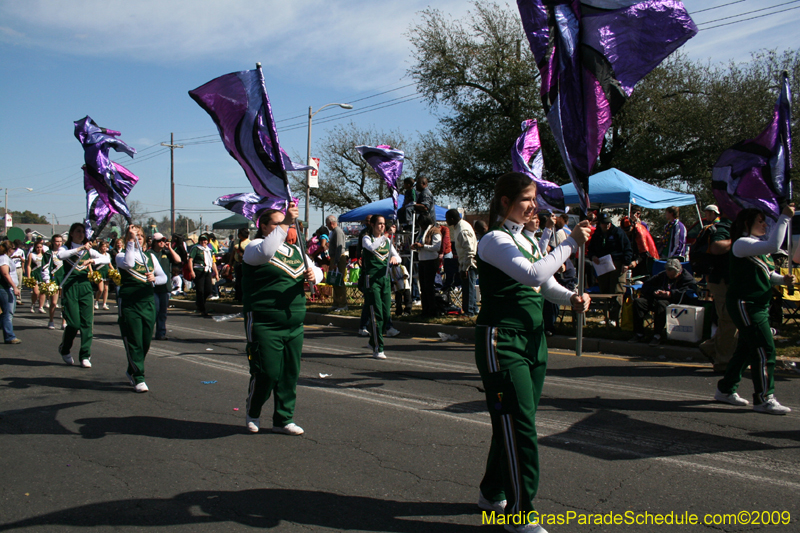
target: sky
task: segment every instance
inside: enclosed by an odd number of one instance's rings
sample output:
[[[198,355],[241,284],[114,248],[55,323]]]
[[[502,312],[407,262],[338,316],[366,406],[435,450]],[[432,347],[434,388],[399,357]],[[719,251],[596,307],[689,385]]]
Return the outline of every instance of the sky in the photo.
[[[133,160],[122,154],[111,155],[141,178],[129,197],[157,220],[170,213],[170,150],[159,145],[174,133],[175,142],[186,146],[175,150],[175,211],[208,224],[231,215],[211,202],[224,194],[252,191],[242,170],[223,148],[211,119],[186,93],[225,73],[251,69],[261,61],[282,147],[299,163],[306,155],[308,106],[316,110],[328,103],[353,103],[353,111],[331,106],[314,117],[311,149],[330,127],[354,122],[358,127],[401,131],[408,138],[437,127],[437,117],[420,97],[406,72],[413,60],[407,34],[411,25],[421,20],[420,11],[432,7],[459,20],[467,15],[472,3],[453,0],[323,0],[140,0],[123,2],[115,0],[0,0],[0,189],[8,188],[9,209],[17,211],[31,210],[63,225],[82,220],[86,208],[82,174],[83,152],[73,133],[73,122],[89,114],[102,127],[122,131],[121,139],[139,151]],[[681,49],[692,59],[715,63],[744,62],[757,50],[796,48],[800,43],[800,0],[685,0],[685,4],[701,31]],[[322,213],[312,209],[310,228],[322,224]],[[324,187],[325,160],[319,172]]]

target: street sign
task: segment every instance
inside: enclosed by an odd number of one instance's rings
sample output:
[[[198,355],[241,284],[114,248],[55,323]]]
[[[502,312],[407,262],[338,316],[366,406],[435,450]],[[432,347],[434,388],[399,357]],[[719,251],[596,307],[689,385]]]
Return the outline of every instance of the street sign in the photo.
[[[320,158],[311,158],[309,165],[312,167],[309,180],[309,188],[319,188],[319,174],[318,176],[320,162]]]

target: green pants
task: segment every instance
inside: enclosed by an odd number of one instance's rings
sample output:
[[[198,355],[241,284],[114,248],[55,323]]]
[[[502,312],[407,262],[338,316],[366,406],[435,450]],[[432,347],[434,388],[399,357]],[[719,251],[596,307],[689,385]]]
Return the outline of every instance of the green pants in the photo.
[[[774,369],[777,355],[769,322],[769,305],[729,299],[726,303],[729,314],[739,332],[738,343],[723,378],[718,383],[718,389],[725,394],[736,392],[744,372],[749,365],[754,388],[753,400],[756,405],[766,402],[774,392]]]
[[[70,353],[71,348],[78,331],[81,331],[81,343],[79,355],[80,360],[90,359],[91,355],[91,347],[93,335],[93,284],[86,279],[72,283],[63,289],[62,315],[67,324],[64,330],[60,349],[62,355]]]
[[[371,321],[371,325],[369,345],[380,352],[384,351],[383,334],[387,321],[390,317],[391,309],[391,282],[389,276],[382,276],[375,279],[368,277],[365,281],[365,301],[364,305],[368,307]]]
[[[476,326],[475,349],[476,363],[485,387],[487,403],[491,417],[493,433],[484,477],[479,488],[486,498],[492,501],[508,500],[507,513],[526,513],[533,510],[533,499],[538,491],[539,473],[538,445],[535,419],[546,371],[548,356],[543,327],[541,325],[532,332],[514,329],[483,326]]]
[[[133,377],[135,383],[145,382],[144,362],[151,343],[156,316],[154,300],[151,296],[143,300],[127,299],[120,298],[117,303],[119,310],[118,322],[128,362],[127,372]]]
[[[255,312],[247,312],[245,316],[245,326],[247,338],[246,348],[251,376],[246,407],[248,416],[259,419],[262,408],[274,389],[274,401],[273,426],[282,427],[292,423],[296,402],[296,390],[299,374],[303,340],[303,327],[302,322],[287,325],[273,322],[263,315]]]

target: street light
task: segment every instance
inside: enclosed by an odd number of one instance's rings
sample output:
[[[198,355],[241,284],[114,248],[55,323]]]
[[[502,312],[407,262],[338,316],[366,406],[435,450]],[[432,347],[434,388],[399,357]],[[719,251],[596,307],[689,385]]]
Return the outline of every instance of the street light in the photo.
[[[308,120],[308,131],[307,154],[307,164],[311,166],[311,140],[312,120],[315,115],[327,107],[332,106],[338,106],[346,110],[353,109],[352,104],[338,103],[330,103],[321,107],[315,112],[312,115],[312,107],[309,105]],[[309,219],[310,215],[309,211],[310,203],[310,182],[311,170],[309,169],[306,174],[305,199],[305,223],[304,234],[307,239],[308,233]]]
[[[8,212],[9,214],[8,205],[8,190],[26,190],[31,193],[33,190],[32,188],[22,187],[24,188],[5,188],[4,212],[4,227],[7,234],[8,226]]]

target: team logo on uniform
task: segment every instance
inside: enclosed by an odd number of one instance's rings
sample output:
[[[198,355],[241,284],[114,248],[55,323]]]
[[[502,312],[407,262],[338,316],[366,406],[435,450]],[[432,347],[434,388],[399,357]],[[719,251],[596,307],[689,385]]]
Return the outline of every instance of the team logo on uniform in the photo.
[[[302,255],[296,247],[287,245],[284,242],[270,261],[271,264],[279,268],[288,274],[293,278],[299,278],[303,273],[305,269],[304,260]]]

